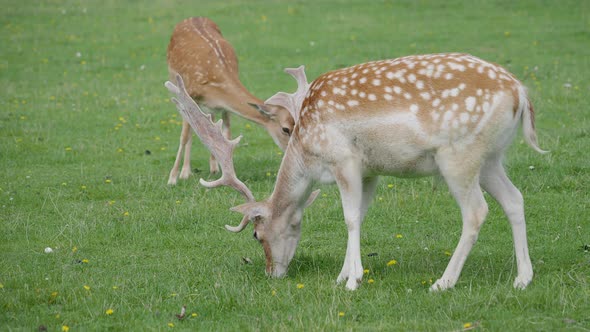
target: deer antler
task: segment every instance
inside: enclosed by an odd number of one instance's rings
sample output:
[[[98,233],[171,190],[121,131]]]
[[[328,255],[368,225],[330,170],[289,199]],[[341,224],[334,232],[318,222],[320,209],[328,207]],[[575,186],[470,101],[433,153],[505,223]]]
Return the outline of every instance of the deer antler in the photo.
[[[234,169],[233,160],[233,151],[242,137],[241,135],[232,140],[228,140],[222,133],[222,119],[215,123],[212,122],[210,114],[203,113],[199,106],[188,94],[181,76],[177,74],[176,76],[177,86],[168,80],[165,84],[166,88],[172,93],[176,95],[172,100],[183,117],[190,125],[203,143],[221,166],[222,176],[217,180],[209,182],[202,179],[198,180],[202,185],[208,188],[214,188],[220,186],[228,186],[233,188],[240,192],[249,202],[255,201],[253,194],[250,190],[243,182],[238,179]],[[244,229],[248,223],[248,219],[244,217],[239,226],[235,227],[227,225],[224,227],[233,232],[238,232]]]
[[[265,102],[265,104],[276,105],[286,108],[292,116],[296,124],[299,119],[299,115],[303,101],[310,85],[307,80],[303,64],[297,68],[285,68],[284,71],[294,77],[298,84],[297,91],[291,94],[283,92],[279,92],[269,98]]]

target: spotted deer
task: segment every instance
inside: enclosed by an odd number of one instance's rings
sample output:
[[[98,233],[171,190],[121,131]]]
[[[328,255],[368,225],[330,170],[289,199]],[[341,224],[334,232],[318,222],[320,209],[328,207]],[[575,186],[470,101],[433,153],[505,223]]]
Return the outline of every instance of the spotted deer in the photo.
[[[220,110],[226,137],[230,137],[230,120],[228,111],[247,119],[265,128],[278,146],[283,150],[286,148],[294,123],[292,117],[288,111],[279,106],[267,104],[250,93],[243,85],[239,79],[237,58],[234,50],[230,43],[224,39],[218,26],[210,19],[203,17],[192,17],[184,20],[177,24],[171,37],[167,52],[167,61],[170,80],[174,78],[177,73],[181,75],[186,85],[187,93],[203,107],[210,110]],[[173,185],[177,183],[177,178],[186,179],[191,175],[190,157],[192,141],[192,135],[189,125],[185,120],[182,125],[179,147],[173,167],[169,175],[168,184]],[[215,173],[219,170],[217,161],[211,156],[210,161],[210,172]],[[180,163],[184,151],[184,162],[179,176]]]
[[[303,210],[318,196],[310,191],[315,183],[336,183],[340,191],[345,223],[348,229],[348,241],[343,267],[336,281],[345,282],[348,289],[353,290],[359,286],[363,275],[360,248],[361,225],[375,191],[378,175],[392,175],[400,177],[435,175],[442,176],[460,208],[463,226],[459,242],[442,276],[431,287],[432,291],[444,290],[454,286],[488,212],[488,207],[482,193],[482,187],[501,205],[511,225],[518,272],[512,286],[523,290],[532,280],[533,272],[527,244],[523,197],[507,176],[501,161],[518,128],[522,126],[524,139],[536,152],[545,153],[538,146],[534,123],[534,110],[523,85],[511,74],[503,68],[470,55],[453,53],[409,56],[396,59],[370,62],[325,73],[312,82],[303,99],[300,114],[279,170],[274,190],[269,198],[258,203],[249,198],[247,203],[231,208],[244,216],[239,226],[227,228],[235,233],[243,230],[250,221],[254,224],[254,237],[262,244],[266,258],[266,272],[273,277],[283,277],[293,257],[300,237]],[[185,113],[195,112],[195,104],[183,96],[182,81],[178,80],[179,88],[167,82],[170,91],[176,92],[178,109]]]

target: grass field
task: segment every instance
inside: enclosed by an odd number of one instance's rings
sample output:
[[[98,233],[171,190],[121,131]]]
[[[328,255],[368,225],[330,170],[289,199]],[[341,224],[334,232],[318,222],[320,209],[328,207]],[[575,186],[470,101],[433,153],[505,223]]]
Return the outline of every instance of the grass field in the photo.
[[[0,19],[0,83],[0,331],[30,331],[46,327],[48,331],[129,330],[348,330],[453,331],[473,329],[497,331],[590,331],[590,106],[590,1],[358,1],[10,1],[2,0]],[[176,151],[181,121],[162,83],[167,79],[166,48],[174,24],[189,16],[207,16],[216,21],[239,55],[242,82],[256,95],[264,99],[279,90],[292,91],[296,85],[281,69],[305,64],[310,80],[328,70],[376,59],[435,52],[467,52],[505,66],[526,84],[537,111],[537,126],[541,147],[553,151],[546,156],[533,152],[518,135],[506,158],[508,173],[525,197],[530,251],[535,272],[533,283],[523,292],[511,288],[516,271],[510,227],[499,206],[489,198],[490,213],[455,289],[438,294],[428,292],[429,284],[442,274],[461,232],[459,209],[443,184],[433,191],[432,179],[382,178],[375,200],[365,220],[361,242],[364,268],[368,270],[360,289],[351,293],[335,282],[345,255],[346,233],[337,188],[322,187],[322,195],[305,214],[302,238],[286,279],[274,280],[264,276],[264,254],[248,229],[238,235],[227,232],[222,225],[238,223],[240,216],[227,210],[243,199],[230,189],[205,190],[198,185],[198,177],[208,177],[208,155],[199,143],[194,144],[193,167],[202,171],[173,187],[165,185]],[[235,157],[237,172],[260,200],[271,192],[282,155],[262,129],[236,119],[232,132],[245,135]],[[180,321],[175,316],[185,304],[188,318]]]

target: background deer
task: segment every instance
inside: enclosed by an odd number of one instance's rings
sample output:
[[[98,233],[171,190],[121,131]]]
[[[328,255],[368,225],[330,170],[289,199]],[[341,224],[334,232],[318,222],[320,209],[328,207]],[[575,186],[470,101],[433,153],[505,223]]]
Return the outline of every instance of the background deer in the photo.
[[[463,226],[459,242],[443,275],[432,285],[431,290],[443,290],[454,286],[488,212],[482,191],[482,187],[501,205],[511,224],[518,272],[513,284],[515,288],[523,289],[532,281],[533,271],[528,252],[523,197],[507,176],[501,160],[521,123],[525,141],[538,152],[545,152],[538,147],[534,124],[534,110],[522,84],[502,67],[466,54],[431,54],[371,62],[329,72],[316,79],[309,88],[302,103],[300,115],[279,170],[274,190],[269,198],[260,202],[249,201],[231,209],[245,215],[239,226],[227,228],[236,232],[243,230],[250,221],[254,224],[254,235],[264,247],[267,274],[277,277],[284,276],[298,244],[303,210],[318,196],[310,191],[315,182],[336,182],[340,190],[345,222],[348,228],[348,242],[343,267],[336,281],[346,281],[346,287],[352,291],[359,286],[363,273],[360,250],[360,231],[362,222],[375,191],[378,175],[411,176],[442,175],[461,210]],[[175,102],[183,115],[199,111],[197,105],[184,92],[182,81],[178,78],[179,89],[168,81],[167,86],[178,98]],[[231,148],[224,152],[231,155]]]
[[[224,39],[218,27],[212,20],[202,17],[192,17],[177,24],[172,35],[167,51],[167,60],[170,79],[174,78],[176,74],[180,74],[185,82],[187,91],[200,105],[210,110],[220,110],[223,121],[223,130],[226,136],[230,138],[230,128],[229,111],[258,124],[267,130],[275,142],[283,151],[286,147],[294,124],[292,117],[288,111],[279,106],[270,105],[255,97],[244,87],[239,79],[237,58],[234,50],[230,43]],[[169,176],[168,184],[174,185],[177,181],[183,149],[184,151],[184,161],[180,175],[181,180],[189,177],[191,173],[190,158],[192,135],[189,124],[185,121],[182,126],[179,149],[172,169]],[[218,170],[218,164],[212,155],[210,162],[210,171],[215,174]]]

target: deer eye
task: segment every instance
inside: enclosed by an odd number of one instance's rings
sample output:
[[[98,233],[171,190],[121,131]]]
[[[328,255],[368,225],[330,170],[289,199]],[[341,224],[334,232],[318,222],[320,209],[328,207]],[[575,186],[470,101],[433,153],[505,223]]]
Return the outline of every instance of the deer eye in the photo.
[[[283,134],[284,133],[288,135],[292,134],[291,133],[291,130],[290,129],[286,127],[282,127]]]

